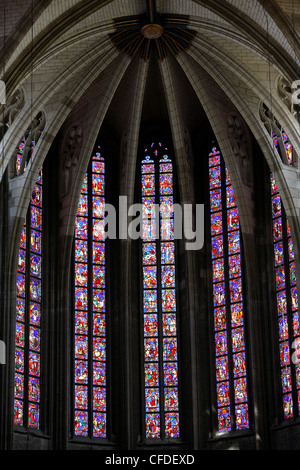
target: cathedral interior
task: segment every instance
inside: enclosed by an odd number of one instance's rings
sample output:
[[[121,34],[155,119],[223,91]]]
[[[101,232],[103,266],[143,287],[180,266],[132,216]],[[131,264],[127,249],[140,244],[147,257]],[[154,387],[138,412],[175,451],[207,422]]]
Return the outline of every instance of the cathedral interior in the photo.
[[[297,292],[300,282],[300,0],[0,0],[0,8],[0,354],[0,450],[146,450],[185,452],[195,450],[300,450],[300,327]],[[176,221],[181,208],[183,232],[178,236]],[[157,204],[160,208],[160,217],[152,217]],[[135,204],[143,207],[136,219]]]

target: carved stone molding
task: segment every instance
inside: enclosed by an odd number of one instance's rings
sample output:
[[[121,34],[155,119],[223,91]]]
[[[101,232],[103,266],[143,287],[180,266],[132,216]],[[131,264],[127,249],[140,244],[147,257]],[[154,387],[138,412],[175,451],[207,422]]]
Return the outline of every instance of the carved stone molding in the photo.
[[[27,165],[34,153],[34,150],[44,130],[46,123],[46,117],[44,111],[40,111],[33,120],[30,126],[28,127],[20,141],[18,146],[15,152],[15,157],[13,160],[13,167],[11,173],[12,177],[17,176],[23,174],[26,170]]]
[[[277,88],[278,94],[281,100],[286,107],[293,116],[296,117],[299,115],[300,111],[300,106],[297,104],[293,102],[293,95],[294,91],[292,89],[292,85],[288,80],[281,76],[280,76],[277,83]]]
[[[23,88],[19,88],[9,97],[5,105],[3,105],[3,109],[0,115],[0,140],[2,139],[8,129],[12,124],[24,106],[25,101],[24,98],[24,93],[22,89]]]
[[[65,138],[63,142],[62,155],[63,153],[63,173],[62,192],[62,196],[69,194],[72,185],[74,174],[75,169],[77,165],[82,146],[83,131],[81,125],[73,125],[67,133]]]
[[[253,180],[251,158],[249,147],[250,144],[246,129],[241,117],[237,114],[232,113],[227,116],[227,120],[228,128],[227,127],[228,136],[232,150],[237,162],[239,167],[242,180],[247,186],[251,186]]]

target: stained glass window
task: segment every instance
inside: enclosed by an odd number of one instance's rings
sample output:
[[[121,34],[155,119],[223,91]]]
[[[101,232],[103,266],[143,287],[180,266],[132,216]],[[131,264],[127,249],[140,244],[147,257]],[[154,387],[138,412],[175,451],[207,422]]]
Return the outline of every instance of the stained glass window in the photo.
[[[299,361],[293,361],[293,355],[291,352],[296,341],[299,341],[300,333],[296,273],[295,258],[291,233],[278,188],[274,177],[271,173],[270,179],[271,183],[271,192],[273,232],[274,262],[278,329],[280,364],[280,377],[282,390],[283,408],[283,413],[284,419],[291,418],[299,414],[300,406],[300,366]],[[288,142],[287,153],[290,147]],[[292,160],[288,160],[291,166]]]
[[[168,150],[160,143],[153,143],[150,148],[146,150],[146,155],[141,164],[141,179],[143,214],[142,258],[143,280],[143,325],[144,347],[144,383],[145,405],[145,435],[147,439],[160,438],[176,438],[180,437],[179,414],[177,330],[176,275],[173,211],[174,184],[173,179],[173,164],[168,155]],[[156,231],[154,203],[160,206],[159,234]]]
[[[18,260],[18,266],[16,290],[16,321],[15,344],[15,379],[14,402],[14,425],[32,428],[40,428],[40,388],[41,337],[41,311],[42,289],[42,176],[41,171],[34,188],[28,213],[22,231]]]
[[[285,164],[287,160],[287,163],[291,166],[293,166],[293,148],[291,143],[285,131],[282,128],[279,138],[278,137],[275,131],[273,131],[273,141],[274,145],[282,160]]]
[[[249,424],[247,366],[244,324],[245,317],[242,267],[242,255],[238,209],[236,205],[234,192],[228,172],[220,153],[217,149],[213,148],[209,156],[210,213],[211,226],[213,288],[213,302],[215,345],[216,383],[218,432],[226,432],[248,428]]]
[[[107,392],[106,329],[106,287],[104,219],[105,215],[105,162],[99,151],[92,158],[84,179],[80,195],[75,226],[74,271],[74,425],[74,436],[87,436],[97,438],[104,438],[107,434]]]

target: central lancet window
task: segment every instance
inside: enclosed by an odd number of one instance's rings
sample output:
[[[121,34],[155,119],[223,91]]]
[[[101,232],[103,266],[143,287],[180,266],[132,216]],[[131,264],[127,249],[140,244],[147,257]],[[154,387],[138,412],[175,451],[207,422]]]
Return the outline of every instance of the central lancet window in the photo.
[[[209,156],[210,209],[211,227],[213,288],[215,346],[216,386],[218,422],[218,432],[225,432],[244,429],[249,427],[247,367],[245,335],[244,288],[242,269],[242,253],[240,227],[238,210],[233,189],[227,168],[218,149],[214,147]]]
[[[157,439],[180,438],[179,415],[177,337],[176,267],[175,256],[173,199],[174,195],[173,170],[173,164],[168,155],[168,150],[160,143],[152,143],[151,147],[145,150],[146,155],[141,164],[141,187],[143,210],[142,255],[143,283],[143,324],[144,354],[144,398],[145,420],[145,439]],[[160,206],[159,224],[157,224],[154,216],[155,204]]]
[[[75,226],[74,271],[74,321],[73,325],[74,339],[74,379],[73,383],[74,411],[74,436],[87,436],[91,438],[107,438],[107,403],[106,322],[105,260],[105,233],[104,228],[105,206],[105,161],[99,152],[92,158],[82,185]]]

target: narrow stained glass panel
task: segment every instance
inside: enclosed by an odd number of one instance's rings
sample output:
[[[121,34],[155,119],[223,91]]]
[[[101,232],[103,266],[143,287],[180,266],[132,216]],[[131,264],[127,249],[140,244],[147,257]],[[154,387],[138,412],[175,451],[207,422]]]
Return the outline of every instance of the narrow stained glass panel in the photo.
[[[214,147],[209,157],[210,199],[210,205],[212,260],[212,269],[215,340],[216,368],[216,388],[218,432],[229,432],[233,429],[249,428],[247,369],[243,311],[243,292],[241,247],[239,227],[239,216],[233,188],[227,168],[222,160],[220,152]]]
[[[79,436],[86,436],[98,438],[105,438],[107,433],[106,374],[106,298],[105,243],[105,228],[104,224],[105,210],[105,161],[99,152],[92,158],[88,169],[85,175],[80,195],[75,226],[74,255],[74,391],[74,435]]]

